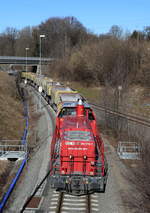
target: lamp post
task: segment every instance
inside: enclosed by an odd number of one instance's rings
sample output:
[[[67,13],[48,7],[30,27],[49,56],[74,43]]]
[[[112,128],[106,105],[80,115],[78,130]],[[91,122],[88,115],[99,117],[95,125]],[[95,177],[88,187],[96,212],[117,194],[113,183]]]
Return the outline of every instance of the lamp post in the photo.
[[[41,34],[40,37],[40,77],[42,73],[41,72],[41,64],[42,50],[41,49],[42,49],[41,45],[42,41],[42,38],[45,38],[45,35],[43,34]]]
[[[122,89],[122,86],[120,84],[118,87],[118,109],[119,111],[120,103],[120,98],[122,97],[120,97]]]
[[[27,55],[28,57],[27,53],[29,49],[28,46],[26,49],[25,47],[26,53],[26,75],[27,73],[27,58],[28,60]],[[27,84],[27,79],[25,79],[25,84]]]
[[[42,47],[41,42],[42,44],[42,38],[45,38],[45,36],[46,35],[42,34],[40,36],[40,73],[39,73],[41,77],[42,72],[41,71],[41,65],[42,51]],[[41,112],[41,94],[40,94],[39,99],[39,109]],[[39,92],[39,93],[42,93],[42,86],[39,86],[39,90],[38,88]]]

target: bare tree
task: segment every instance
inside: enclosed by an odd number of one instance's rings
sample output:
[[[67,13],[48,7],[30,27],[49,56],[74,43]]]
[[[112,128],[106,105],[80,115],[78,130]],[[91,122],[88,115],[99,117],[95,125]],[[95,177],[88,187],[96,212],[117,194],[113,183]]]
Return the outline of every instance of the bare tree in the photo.
[[[0,49],[1,55],[7,55],[11,56],[15,55],[15,48],[16,40],[18,35],[18,31],[14,28],[6,28],[5,32],[1,34],[0,45]]]
[[[31,55],[33,54],[34,47],[33,46],[32,28],[28,27],[23,28],[20,32],[19,30],[17,41],[16,39],[16,55],[19,56],[25,56],[25,49],[26,47],[30,47],[30,50],[28,54]]]
[[[122,38],[123,33],[123,29],[117,25],[113,25],[110,29],[108,34],[115,38],[120,39]]]

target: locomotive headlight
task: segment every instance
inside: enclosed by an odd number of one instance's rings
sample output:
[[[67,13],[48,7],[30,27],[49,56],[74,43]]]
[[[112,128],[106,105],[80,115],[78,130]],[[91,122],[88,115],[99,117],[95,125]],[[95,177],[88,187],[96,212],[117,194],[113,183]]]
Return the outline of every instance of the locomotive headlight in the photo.
[[[88,184],[89,182],[88,183],[88,178],[84,178],[83,180],[83,184]]]
[[[60,172],[63,174],[65,174],[65,171],[63,170]]]
[[[89,184],[87,177],[85,183],[88,184]]]
[[[87,158],[87,156],[84,155],[83,158],[85,161]]]
[[[71,155],[68,157],[71,159],[73,159],[73,156]]]
[[[92,171],[90,171],[90,175],[94,175],[94,172]]]
[[[65,184],[70,184],[71,183],[71,179],[69,178],[67,178],[65,182],[67,183]]]
[[[91,166],[94,166],[95,164],[95,162],[93,161],[91,161]]]

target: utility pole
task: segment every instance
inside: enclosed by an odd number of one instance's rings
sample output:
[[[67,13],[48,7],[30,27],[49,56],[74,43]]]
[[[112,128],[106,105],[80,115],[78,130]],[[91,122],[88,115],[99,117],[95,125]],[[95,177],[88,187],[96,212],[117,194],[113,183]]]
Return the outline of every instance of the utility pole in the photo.
[[[26,76],[27,74],[27,66],[28,54],[27,55],[29,48],[27,47],[25,48],[26,52]],[[25,79],[25,84],[27,84],[27,79]]]
[[[45,38],[45,35],[43,34],[41,35],[40,36],[40,77],[42,74],[41,66],[42,64],[41,60],[42,58],[42,38]]]

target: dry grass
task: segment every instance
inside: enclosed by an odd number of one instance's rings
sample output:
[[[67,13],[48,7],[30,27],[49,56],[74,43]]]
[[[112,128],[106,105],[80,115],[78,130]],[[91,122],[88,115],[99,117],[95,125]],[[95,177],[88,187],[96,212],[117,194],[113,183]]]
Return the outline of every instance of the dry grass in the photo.
[[[17,94],[17,91],[15,83],[15,78],[13,77],[8,76],[8,74],[3,72],[0,72],[0,140],[4,139],[9,140],[13,139],[20,140],[22,135],[23,135],[24,126],[23,107],[22,103]],[[9,177],[10,172],[13,167],[14,164],[12,162],[4,161],[0,161],[0,198],[2,198],[3,193],[12,179],[12,176]]]
[[[7,183],[11,167],[12,163],[8,161],[2,160],[4,161],[0,161],[0,201],[2,198],[3,194],[5,190],[5,188],[3,187],[7,187]]]
[[[123,92],[120,101],[120,103],[119,110],[127,113],[131,113],[138,114],[138,115],[145,116],[150,118],[150,101],[149,88],[145,87],[141,87],[140,85],[134,85],[130,87],[125,91]],[[104,86],[98,87],[86,87],[80,83],[78,82],[71,82],[70,81],[69,86],[79,91],[84,97],[88,99],[89,102],[97,104],[103,104],[103,100],[105,96],[105,88]],[[110,102],[110,97],[108,97],[108,101]],[[112,93],[113,95],[113,90]]]
[[[9,162],[7,161],[0,161],[0,175],[4,174],[6,172]],[[0,184],[1,182],[1,175],[0,177]]]
[[[146,145],[144,142],[143,147],[143,153],[141,161],[134,162],[132,165],[131,170],[130,168],[131,173],[132,174],[128,175],[125,174],[126,179],[127,179],[132,187],[128,193],[127,195],[124,191],[124,201],[126,205],[127,206],[131,209],[133,209],[133,212],[137,213],[141,213],[141,212],[145,213],[149,213],[150,211],[150,178],[149,180],[150,172],[150,163],[149,165],[150,157],[150,147],[148,141]]]
[[[24,123],[23,112],[23,108],[22,104],[17,95],[16,87],[15,84],[15,80],[14,78],[9,76],[5,73],[0,73],[0,139],[20,139],[23,133]]]
[[[142,116],[145,116],[150,118],[150,101],[149,88],[144,87],[146,88],[139,86],[141,85],[135,85],[131,87],[124,93],[122,100],[122,105],[127,112],[130,113],[138,114]]]
[[[92,88],[92,86],[88,87],[84,85],[79,82],[64,82],[65,85],[67,85],[72,88],[77,90],[80,93],[90,102],[96,103],[98,104],[100,99],[103,97],[101,96],[102,94],[103,87],[97,87],[93,86]]]

